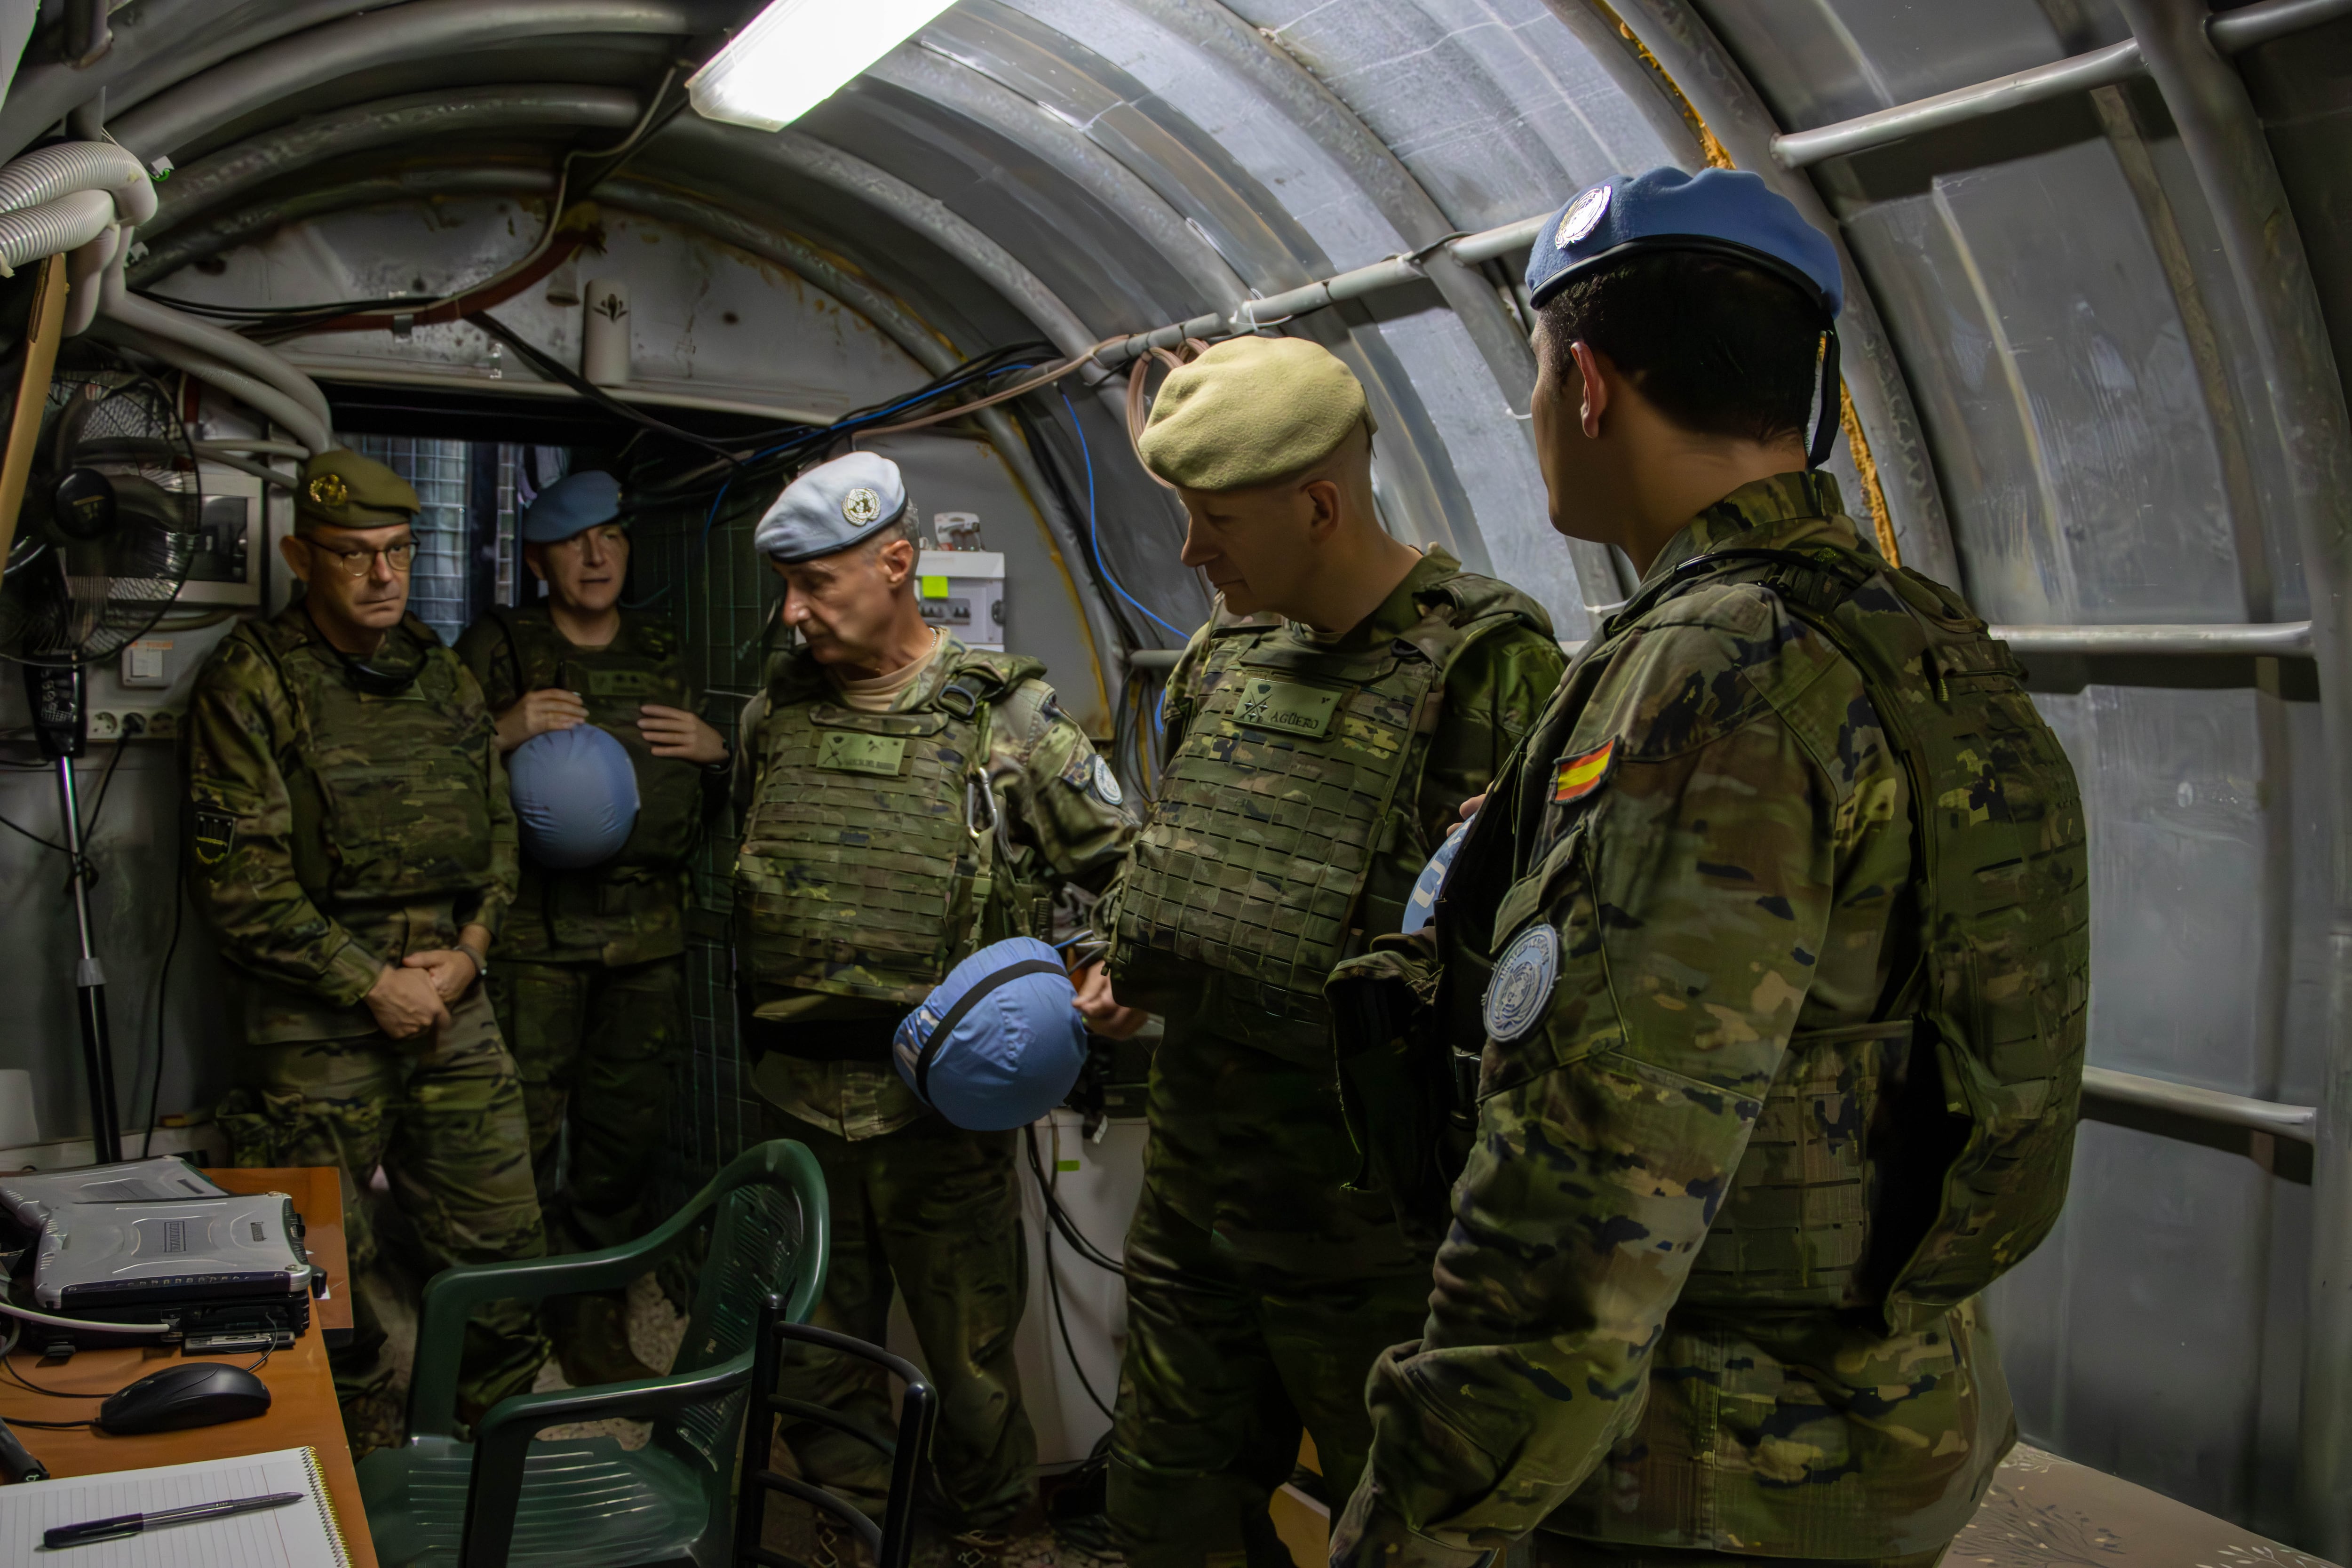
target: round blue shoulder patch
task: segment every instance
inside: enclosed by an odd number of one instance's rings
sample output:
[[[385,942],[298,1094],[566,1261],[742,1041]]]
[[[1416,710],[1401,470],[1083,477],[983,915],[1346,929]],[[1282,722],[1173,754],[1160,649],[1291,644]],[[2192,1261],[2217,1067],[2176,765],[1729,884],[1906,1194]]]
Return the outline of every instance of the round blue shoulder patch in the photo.
[[[1525,1036],[1543,1016],[1558,976],[1559,938],[1555,928],[1543,922],[1528,929],[1512,942],[1496,966],[1484,999],[1483,1018],[1488,1036],[1496,1041],[1508,1043]]]

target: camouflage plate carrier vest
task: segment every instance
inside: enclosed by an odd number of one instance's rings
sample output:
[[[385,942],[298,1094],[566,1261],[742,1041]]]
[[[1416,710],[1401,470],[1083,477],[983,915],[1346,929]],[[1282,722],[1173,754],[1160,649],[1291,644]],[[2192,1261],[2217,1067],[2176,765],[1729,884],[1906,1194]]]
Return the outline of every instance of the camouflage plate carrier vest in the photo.
[[[734,874],[739,961],[760,984],[916,1006],[960,959],[990,940],[1039,931],[1035,891],[1000,872],[1012,858],[988,765],[995,708],[1046,700],[1043,664],[1023,656],[962,651],[927,701],[909,710],[870,714],[838,704],[819,667],[803,653],[780,658],[759,734],[760,765]],[[1003,721],[1025,734],[1036,715],[1008,712]]]
[[[354,689],[321,640],[322,658],[302,651],[315,638],[306,624],[281,619],[250,624],[231,635],[247,637],[260,649],[277,676],[293,718],[293,756],[279,758],[291,803],[290,843],[298,881],[320,910],[339,920],[385,959],[455,942],[457,923],[490,881],[489,762],[491,725],[461,664],[426,625],[411,616],[400,629],[427,650],[416,679],[396,696],[376,696]]]
[[[501,947],[527,958],[541,951],[600,950],[604,963],[631,964],[684,952],[685,868],[699,839],[705,784],[702,770],[689,762],[655,757],[637,727],[640,705],[650,702],[693,711],[694,699],[674,629],[663,620],[627,616],[615,641],[603,648],[580,648],[562,637],[544,612],[495,608],[488,613],[502,637],[495,658],[513,679],[516,695],[549,689],[568,689],[583,700],[591,722],[613,735],[628,752],[638,784],[641,808],[627,841],[611,861],[569,873],[547,870],[523,856],[520,887]]]
[[[1516,625],[1549,626],[1540,607],[1505,583],[1459,573],[1421,590],[1427,606],[1420,622],[1384,645],[1349,653],[1309,647],[1268,616],[1212,627],[1189,700],[1171,707],[1166,725],[1177,741],[1120,889],[1109,970],[1122,1000],[1165,1013],[1199,1013],[1207,1027],[1262,1048],[1319,1064],[1330,1058],[1323,984],[1332,968],[1374,936],[1399,929],[1412,872],[1393,884],[1373,873],[1383,858],[1416,868],[1428,853],[1415,809],[1423,763],[1442,715],[1445,674],[1463,651],[1488,633]]]
[[[1929,1320],[1984,1289],[2047,1237],[2065,1200],[2079,1108],[2088,1004],[2088,861],[2083,809],[2072,764],[2022,689],[2019,666],[1954,591],[1858,551],[1811,544],[1796,550],[1726,549],[1691,560],[1629,605],[1612,623],[1612,644],[1654,605],[1700,584],[1761,584],[1855,666],[1911,790],[1916,930],[1914,967],[1897,973],[1872,1026],[1797,1034],[1681,1299],[1688,1309],[1883,1305],[1890,1332]],[[1836,1066],[1874,1045],[1879,1071],[1864,1075],[1866,1104],[1843,1103]],[[1836,1122],[1859,1135],[1835,1139],[1801,1137],[1801,1129]],[[1606,643],[1581,668],[1601,668]]]

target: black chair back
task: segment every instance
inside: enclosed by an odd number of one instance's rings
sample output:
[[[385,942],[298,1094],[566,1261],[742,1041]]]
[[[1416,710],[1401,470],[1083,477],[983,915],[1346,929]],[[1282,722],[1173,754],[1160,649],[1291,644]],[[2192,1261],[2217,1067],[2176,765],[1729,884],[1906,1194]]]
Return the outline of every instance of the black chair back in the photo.
[[[785,1321],[783,1300],[771,1296],[761,1311],[751,1387],[752,1418],[747,1422],[742,1443],[736,1553],[739,1563],[755,1563],[766,1568],[800,1568],[793,1560],[761,1545],[768,1497],[774,1492],[793,1497],[835,1516],[865,1542],[878,1568],[907,1568],[912,1551],[915,1506],[927,1481],[938,1411],[938,1394],[911,1363],[849,1335]],[[905,1384],[896,1439],[886,1443],[854,1426],[837,1412],[774,1393],[787,1340],[815,1345],[878,1363]],[[891,1481],[880,1527],[845,1500],[816,1485],[774,1471],[768,1463],[774,1417],[781,1415],[830,1426],[884,1451],[892,1460]]]

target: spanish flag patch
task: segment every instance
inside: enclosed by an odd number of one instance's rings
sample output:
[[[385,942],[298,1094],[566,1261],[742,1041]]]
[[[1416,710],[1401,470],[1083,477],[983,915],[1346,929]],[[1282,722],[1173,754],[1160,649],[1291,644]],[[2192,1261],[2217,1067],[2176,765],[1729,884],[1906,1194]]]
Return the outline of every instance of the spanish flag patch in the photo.
[[[1567,805],[1581,800],[1598,790],[1611,772],[1615,742],[1613,738],[1597,749],[1581,755],[1561,760],[1556,765],[1555,786],[1551,798],[1553,805]]]

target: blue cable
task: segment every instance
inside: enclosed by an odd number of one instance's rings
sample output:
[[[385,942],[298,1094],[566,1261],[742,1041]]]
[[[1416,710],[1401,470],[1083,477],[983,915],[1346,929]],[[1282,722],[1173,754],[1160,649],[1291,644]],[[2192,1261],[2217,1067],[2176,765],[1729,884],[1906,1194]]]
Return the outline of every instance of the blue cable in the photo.
[[[1088,528],[1088,541],[1097,572],[1120,597],[1148,618],[1181,640],[1189,640],[1189,635],[1153,612],[1126,589],[1108,570],[1100,552],[1097,528],[1095,473],[1083,427],[1066,392],[1057,385],[1056,390],[1068,413],[1080,447],[1087,477]]]

